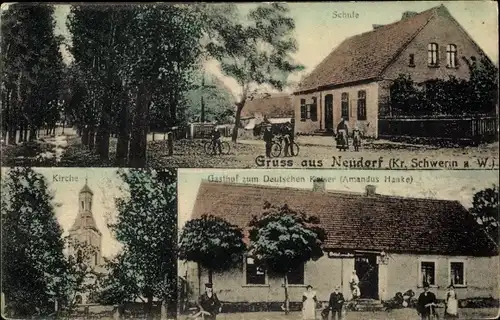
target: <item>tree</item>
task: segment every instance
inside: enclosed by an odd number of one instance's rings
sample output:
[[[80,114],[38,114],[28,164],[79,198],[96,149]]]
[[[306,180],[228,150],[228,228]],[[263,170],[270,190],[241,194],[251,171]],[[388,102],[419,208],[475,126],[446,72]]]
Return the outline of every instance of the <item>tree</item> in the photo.
[[[20,129],[20,142],[28,139],[35,140],[36,130],[45,124],[54,125],[59,116],[60,84],[64,67],[59,49],[62,39],[54,34],[55,21],[53,16],[54,10],[53,6],[44,4],[33,4],[15,3],[2,12],[2,39],[1,43],[2,57],[2,112],[5,117],[4,125],[8,127],[3,133],[9,132],[9,144],[16,144],[16,130]]]
[[[478,222],[489,236],[498,244],[499,242],[499,207],[498,203],[499,199],[499,189],[497,185],[493,185],[493,186],[480,191],[474,194],[473,199],[473,207],[468,211],[476,218]]]
[[[161,87],[167,87],[170,94],[167,100],[171,109],[171,115],[176,115],[175,107],[181,92],[187,91],[190,85],[190,73],[198,67],[198,63],[201,56],[201,43],[200,43],[202,23],[192,5],[179,4],[165,5],[149,4],[135,6],[136,14],[131,21],[130,44],[125,60],[128,67],[125,73],[137,91],[137,98],[133,115],[132,133],[130,142],[129,165],[133,167],[143,167],[146,162],[146,153],[149,113],[149,109],[155,95]],[[175,123],[175,119],[171,122]]]
[[[63,253],[64,247],[63,232],[55,217],[53,199],[49,192],[47,182],[43,176],[29,168],[12,168],[7,172],[2,188],[2,289],[6,296],[6,304],[12,312],[11,317],[23,317],[35,315],[47,315],[53,311],[55,301],[66,301],[67,275],[68,277],[67,261]]]
[[[323,256],[322,245],[326,238],[326,234],[321,226],[318,218],[314,216],[308,216],[303,212],[295,211],[289,208],[286,204],[280,207],[274,206],[266,202],[264,205],[264,211],[262,215],[254,217],[249,224],[250,244],[250,253],[256,261],[265,265],[270,270],[277,274],[283,276],[285,295],[285,312],[289,313],[288,280],[288,273],[298,268],[303,264],[310,260],[316,260]]]
[[[215,271],[225,271],[239,265],[242,261],[246,247],[243,241],[243,234],[241,229],[229,223],[224,219],[210,215],[203,215],[201,218],[188,221],[182,231],[179,242],[179,260],[192,261],[197,263],[200,271],[200,266],[208,270],[209,282],[212,282],[212,273]],[[201,277],[200,272],[197,274]]]
[[[257,91],[256,86],[269,85],[281,91],[286,86],[289,75],[305,68],[301,65],[296,64],[291,55],[298,50],[293,34],[295,27],[295,22],[289,15],[289,7],[283,3],[261,4],[250,12],[247,21],[237,16],[235,5],[224,5],[214,6],[206,17],[209,41],[206,47],[208,53],[218,61],[224,74],[235,79],[241,88],[241,96],[236,103],[235,124],[232,136],[232,140],[236,143],[241,113],[247,101],[252,99]]]
[[[495,106],[498,101],[498,69],[486,55],[480,55],[479,60],[474,56],[469,59],[465,57],[462,57],[468,66],[470,71],[470,89],[471,101],[477,113],[492,113],[496,111]]]
[[[163,305],[175,306],[177,295],[177,270],[176,266],[177,220],[176,180],[175,171],[171,170],[159,172],[151,170],[120,170],[119,174],[126,183],[125,196],[116,200],[116,204],[118,212],[117,221],[108,225],[117,238],[123,245],[123,253],[115,263],[110,264],[112,274],[127,274],[115,280],[123,280],[122,285],[127,288],[138,288],[139,294],[147,299],[147,313],[151,317],[153,298],[161,300]],[[137,289],[133,289],[132,294],[136,293]]]

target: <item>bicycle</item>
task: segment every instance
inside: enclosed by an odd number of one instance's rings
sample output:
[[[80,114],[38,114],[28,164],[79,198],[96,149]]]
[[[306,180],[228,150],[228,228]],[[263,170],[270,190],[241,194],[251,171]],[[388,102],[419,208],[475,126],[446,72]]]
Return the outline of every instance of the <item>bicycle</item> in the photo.
[[[284,148],[283,143],[285,138],[283,136],[279,135],[273,139],[273,142],[271,146],[271,156],[274,157],[279,157],[281,154]],[[299,147],[297,143],[293,142],[291,156],[298,156],[300,148]]]
[[[211,140],[209,141],[207,141],[204,145],[204,152],[208,155],[213,155],[217,154],[218,149],[219,150],[217,146],[216,145],[214,150],[213,141]],[[228,155],[230,152],[230,146],[228,142],[219,140],[219,141],[221,145],[221,154],[224,155]],[[215,149],[215,154],[214,152]]]

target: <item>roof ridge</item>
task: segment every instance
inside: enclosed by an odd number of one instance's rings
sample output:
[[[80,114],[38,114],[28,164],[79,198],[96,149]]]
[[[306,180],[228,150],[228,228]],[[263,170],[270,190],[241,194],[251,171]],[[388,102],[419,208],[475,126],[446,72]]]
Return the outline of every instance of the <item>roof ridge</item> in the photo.
[[[310,189],[304,188],[288,187],[272,186],[268,185],[252,184],[237,183],[223,182],[213,182],[205,180],[202,180],[201,184],[224,185],[238,187],[264,188],[271,189],[277,189],[299,191],[308,192],[312,192],[319,193]],[[375,197],[372,196],[371,198],[378,198],[401,199],[410,200],[427,201],[446,202],[455,203],[467,210],[458,200],[442,199],[431,198],[425,197],[420,198],[416,197],[380,194],[377,193]],[[366,197],[365,193],[361,192],[348,191],[334,190],[325,190],[324,194],[333,194],[343,196],[353,196]]]
[[[358,34],[351,36],[350,38],[367,34],[373,32],[377,32],[382,30],[386,28],[386,27],[393,26],[401,22],[406,22],[424,14],[426,14],[432,11],[435,11],[432,13],[436,13],[436,10],[440,8],[442,5],[434,7],[433,7],[426,10],[422,11],[411,17],[395,21],[388,24],[384,24],[382,25],[378,28],[374,29]],[[432,16],[428,19],[429,20]]]

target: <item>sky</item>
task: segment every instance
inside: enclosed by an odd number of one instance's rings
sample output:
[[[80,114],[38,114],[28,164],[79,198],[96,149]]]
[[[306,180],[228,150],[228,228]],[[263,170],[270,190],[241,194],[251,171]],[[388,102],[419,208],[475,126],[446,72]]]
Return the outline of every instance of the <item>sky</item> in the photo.
[[[79,192],[85,184],[85,179],[88,178],[88,186],[94,192],[92,212],[98,228],[102,234],[102,255],[105,257],[111,257],[121,250],[121,244],[115,240],[107,226],[107,221],[113,221],[116,215],[115,199],[123,195],[119,188],[124,184],[122,180],[116,173],[117,169],[99,168],[35,168],[34,170],[44,176],[49,184],[49,188],[54,196],[55,211],[56,217],[64,232],[63,236],[67,235],[75,220],[79,209],[78,202]],[[53,180],[59,180],[59,176],[72,177],[72,182],[57,182]],[[2,167],[2,176],[6,169]]]
[[[346,38],[358,34],[372,30],[372,24],[387,24],[400,20],[404,11],[413,11],[420,12],[443,3],[453,16],[493,61],[498,63],[498,14],[496,1],[400,1],[379,3],[373,2],[309,2],[289,3],[291,14],[296,24],[295,36],[300,50],[293,57],[307,68],[303,72],[290,78],[294,82],[299,81],[302,76],[310,72],[317,65],[338,45]],[[236,97],[241,93],[239,87],[233,79],[223,76],[217,64],[212,61],[206,64],[206,69],[220,78],[231,90]],[[67,37],[68,31],[65,24],[69,10],[69,5],[56,5],[56,32]],[[246,3],[238,5],[241,15],[244,16],[257,4]],[[354,12],[358,14],[358,18],[334,18],[335,14],[344,13],[349,14]]]
[[[498,175],[495,171],[461,170],[398,171],[378,170],[315,170],[293,169],[276,170],[264,169],[235,170],[221,169],[178,169],[178,225],[180,229],[190,218],[201,181],[212,179],[211,176],[238,176],[238,183],[242,183],[245,177],[258,177],[260,182],[254,184],[283,187],[312,189],[311,176],[318,176],[330,178],[336,177],[336,182],[325,182],[326,189],[334,191],[365,192],[366,183],[340,183],[341,176],[354,177],[379,177],[380,183],[374,183],[378,194],[408,197],[453,200],[459,201],[465,207],[469,209],[472,205],[472,197],[477,192],[498,183]],[[271,177],[288,177],[306,177],[306,183],[294,183],[264,182],[264,175]],[[384,182],[385,176],[412,178],[412,184],[393,184]]]

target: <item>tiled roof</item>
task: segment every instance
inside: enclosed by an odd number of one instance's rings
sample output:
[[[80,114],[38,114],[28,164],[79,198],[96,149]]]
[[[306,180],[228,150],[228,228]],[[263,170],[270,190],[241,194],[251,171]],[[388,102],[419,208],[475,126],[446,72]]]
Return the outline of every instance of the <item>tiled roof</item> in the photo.
[[[487,237],[474,219],[460,203],[456,201],[410,198],[379,195],[369,196],[358,193],[322,192],[305,189],[282,188],[256,185],[228,184],[205,181],[201,183],[193,210],[192,218],[199,218],[203,214],[210,214],[224,218],[229,222],[243,228],[247,226],[253,215],[262,214],[265,200],[274,205],[287,205],[292,209],[304,211],[309,214],[319,217],[328,237],[324,249],[365,250],[382,250],[389,252],[453,255],[485,256],[496,255],[498,250],[494,242]]]
[[[312,90],[317,90],[324,86],[331,86],[340,85],[353,82],[371,79],[379,77],[386,68],[405,47],[432,18],[439,9],[448,12],[444,6],[439,6],[422,12],[418,14],[393,23],[381,26],[371,31],[356,35],[346,39],[325,58],[300,84],[296,92],[300,92]]]
[[[287,94],[272,94],[268,97],[263,97],[259,96],[250,101],[247,101],[242,111],[241,117],[243,118],[256,116],[256,114],[260,114],[269,118],[289,118],[294,116],[294,112],[291,95]]]

